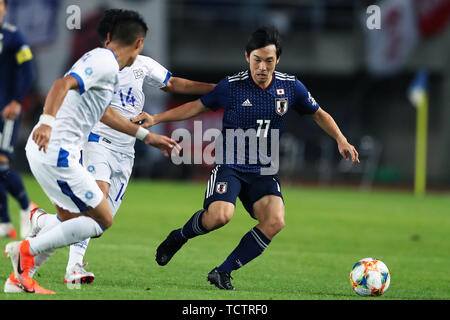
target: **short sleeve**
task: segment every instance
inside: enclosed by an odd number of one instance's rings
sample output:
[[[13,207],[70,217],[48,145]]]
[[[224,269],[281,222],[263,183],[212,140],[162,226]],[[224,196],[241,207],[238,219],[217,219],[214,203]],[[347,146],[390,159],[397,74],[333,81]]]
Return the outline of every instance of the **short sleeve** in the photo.
[[[166,86],[169,80],[172,76],[172,73],[163,66],[154,60],[148,57],[144,57],[146,72],[144,80],[144,83],[150,86],[158,88],[162,88]]]
[[[294,109],[301,114],[313,114],[319,109],[319,105],[312,96],[308,90],[303,84],[303,83],[296,79],[295,84],[295,94]]]
[[[211,110],[216,111],[221,108],[226,108],[228,104],[229,83],[227,77],[218,83],[212,91],[205,95],[200,98],[200,99],[204,106]]]
[[[87,53],[77,61],[73,67],[68,71],[66,75],[71,75],[76,79],[79,85],[80,94],[99,84],[99,82],[108,83],[115,85],[117,81],[118,65],[117,61],[113,53],[107,49],[101,49],[97,51],[91,51]]]

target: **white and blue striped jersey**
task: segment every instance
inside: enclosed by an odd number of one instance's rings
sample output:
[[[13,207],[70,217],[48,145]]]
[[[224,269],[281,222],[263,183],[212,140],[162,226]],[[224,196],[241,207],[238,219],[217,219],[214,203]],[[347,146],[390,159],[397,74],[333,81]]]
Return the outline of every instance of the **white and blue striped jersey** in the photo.
[[[73,66],[66,74],[75,77],[79,84],[79,88],[69,90],[60,108],[57,112],[46,154],[44,152],[40,152],[42,162],[62,166],[67,166],[73,161],[79,162],[80,152],[92,129],[101,119],[107,106],[109,105],[114,93],[118,88],[118,83],[119,65],[115,56],[111,50],[104,48],[97,48],[88,52],[76,62]],[[29,141],[27,148],[37,148],[36,144]],[[39,126],[39,122],[35,128]]]
[[[119,89],[115,91],[110,105],[120,114],[127,119],[131,119],[140,114],[143,110],[145,102],[145,95],[143,91],[143,84],[156,88],[161,88],[165,87],[172,74],[164,67],[150,57],[139,55],[132,66],[123,68],[119,73]],[[106,147],[115,151],[134,156],[134,150],[135,138],[115,130],[100,122],[92,129],[92,133],[89,139],[93,141],[101,139]]]

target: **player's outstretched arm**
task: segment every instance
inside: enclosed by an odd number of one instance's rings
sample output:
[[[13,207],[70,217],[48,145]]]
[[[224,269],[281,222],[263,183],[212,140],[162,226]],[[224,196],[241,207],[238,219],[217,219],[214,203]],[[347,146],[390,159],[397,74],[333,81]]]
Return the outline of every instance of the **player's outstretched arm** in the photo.
[[[56,80],[52,86],[46,98],[43,113],[40,119],[41,124],[33,133],[32,140],[39,146],[39,150],[45,149],[44,150],[46,153],[51,134],[52,126],[57,113],[61,106],[69,90],[78,88],[78,81],[72,76],[68,75],[68,76]]]
[[[209,110],[209,109],[204,106],[200,99],[197,99],[166,111],[160,114],[153,115],[143,112],[136,117],[130,120],[134,123],[138,123],[142,126],[147,128],[159,123],[168,122],[180,121],[189,119]]]
[[[175,148],[178,153],[182,149],[174,140],[162,135],[154,134],[143,128],[129,121],[119,114],[110,106],[106,108],[103,116],[100,121],[103,123],[116,130],[137,138],[141,140],[148,145],[158,148],[166,156],[170,155],[171,150]]]
[[[199,82],[177,77],[170,77],[170,78],[166,85],[162,90],[167,92],[181,94],[203,95],[208,93],[214,89],[216,85],[212,83]]]
[[[340,154],[344,157],[345,160],[350,160],[354,163],[359,162],[359,155],[356,149],[353,145],[349,144],[347,140],[340,130],[338,126],[332,117],[325,111],[321,107],[311,116],[321,128],[332,137],[336,140]]]

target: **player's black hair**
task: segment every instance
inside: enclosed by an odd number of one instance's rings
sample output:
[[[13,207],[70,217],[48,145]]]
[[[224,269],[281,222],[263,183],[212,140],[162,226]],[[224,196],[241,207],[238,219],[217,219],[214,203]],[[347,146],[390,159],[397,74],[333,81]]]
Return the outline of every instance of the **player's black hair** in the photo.
[[[102,43],[107,40],[107,34],[110,33],[111,37],[110,41],[118,41],[125,45],[130,45],[139,37],[145,37],[147,33],[148,29],[147,25],[141,15],[135,11],[120,9],[109,9],[104,12],[103,16],[98,25],[97,30],[99,38]]]
[[[281,36],[276,28],[271,26],[264,26],[266,27],[261,27],[254,31],[249,38],[247,43],[245,49],[248,55],[254,50],[262,48],[272,44],[275,45],[277,58],[281,57],[282,49]]]
[[[106,41],[108,32],[112,32],[113,29],[115,24],[117,15],[120,13],[121,9],[109,9],[104,11],[102,18],[99,23],[97,27],[97,32],[99,39],[99,40],[102,44]]]
[[[7,6],[7,0],[4,0],[4,5]]]

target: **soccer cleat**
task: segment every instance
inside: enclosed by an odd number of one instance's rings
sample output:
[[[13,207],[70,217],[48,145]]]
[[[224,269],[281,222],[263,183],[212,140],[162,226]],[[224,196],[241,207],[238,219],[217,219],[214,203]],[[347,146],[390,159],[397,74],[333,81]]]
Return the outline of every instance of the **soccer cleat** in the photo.
[[[22,241],[12,242],[7,244],[5,248],[5,252],[8,258],[10,258],[13,266],[15,277],[21,285],[24,290],[29,293],[35,293],[35,282],[30,276],[30,269],[34,267],[34,256],[30,254],[29,242],[27,239]]]
[[[37,208],[36,204],[32,202],[31,201],[28,208],[24,210],[20,210],[20,234],[22,239],[24,239],[29,235],[30,231],[30,218],[31,212]]]
[[[216,286],[217,288],[225,290],[235,290],[230,281],[230,279],[233,279],[230,273],[228,272],[222,272],[217,270],[217,268],[215,268],[208,274],[207,279],[210,283]]]
[[[8,278],[5,283],[4,288],[4,292],[7,293],[21,293],[25,292],[20,283],[15,277],[15,273],[12,273]],[[33,279],[34,285],[34,293],[37,294],[55,294],[55,292],[51,290],[46,289],[42,287],[34,280]]]
[[[12,224],[13,223],[7,222],[9,223],[0,223],[0,237],[3,238],[17,239],[17,234],[16,230]]]
[[[32,210],[31,211],[29,216],[30,226],[30,231],[29,235],[32,237],[36,236],[40,231],[42,227],[39,225],[38,220],[40,217],[48,213],[44,211],[44,210],[37,207]]]
[[[156,253],[156,261],[160,266],[164,266],[170,261],[173,256],[183,245],[186,241],[185,242],[181,242],[175,239],[174,233],[179,232],[179,229],[176,230],[173,230],[168,236],[158,247]]]
[[[94,281],[95,277],[95,276],[92,272],[88,272],[83,268],[86,267],[88,263],[84,263],[82,266],[78,263],[77,263],[67,272],[63,281],[64,283],[81,284],[90,284]]]
[[[20,293],[24,292],[19,282],[15,279],[15,276],[14,271],[7,279],[4,286],[4,292],[7,293]]]

